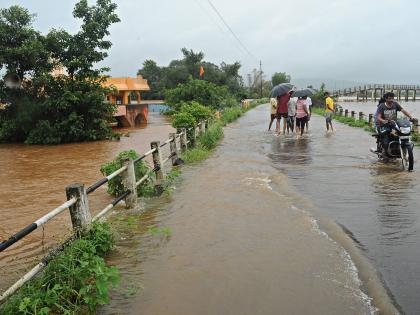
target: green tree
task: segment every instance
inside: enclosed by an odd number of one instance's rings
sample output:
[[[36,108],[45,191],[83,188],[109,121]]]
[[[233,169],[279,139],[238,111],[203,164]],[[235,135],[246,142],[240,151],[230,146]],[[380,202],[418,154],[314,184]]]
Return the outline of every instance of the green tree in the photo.
[[[86,0],[82,0],[77,3],[73,12],[74,17],[82,20],[80,31],[73,35],[63,30],[52,30],[45,36],[34,30],[32,24],[33,17],[26,9],[14,6],[0,11],[0,35],[4,41],[0,53],[1,68],[5,68],[10,72],[15,72],[24,79],[23,89],[11,90],[5,87],[4,81],[0,80],[0,96],[8,101],[6,109],[0,111],[0,141],[20,141],[47,144],[104,139],[112,133],[107,123],[116,107],[104,101],[104,95],[108,90],[102,87],[106,68],[95,68],[96,64],[105,58],[112,43],[104,39],[109,35],[109,26],[119,20],[115,13],[116,5],[109,0],[97,0],[96,5],[89,6]],[[58,65],[63,67],[69,74],[55,77],[51,75],[51,70]],[[14,38],[5,40],[1,35],[14,30]],[[9,54],[15,50],[18,59],[14,63]]]
[[[273,86],[275,86],[282,83],[289,83],[292,77],[284,72],[275,72],[272,76],[272,77],[271,81]]]

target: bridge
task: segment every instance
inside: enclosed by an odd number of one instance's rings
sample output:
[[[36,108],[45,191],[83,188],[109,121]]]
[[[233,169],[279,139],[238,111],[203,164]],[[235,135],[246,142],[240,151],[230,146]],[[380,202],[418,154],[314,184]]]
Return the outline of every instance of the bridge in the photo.
[[[395,92],[397,100],[403,100],[407,101],[411,100],[416,101],[417,93],[420,89],[420,85],[403,85],[381,84],[368,84],[370,85],[358,86],[351,88],[341,89],[333,91],[333,95],[337,97],[350,97],[358,101],[376,100],[380,98],[384,93],[389,92]]]

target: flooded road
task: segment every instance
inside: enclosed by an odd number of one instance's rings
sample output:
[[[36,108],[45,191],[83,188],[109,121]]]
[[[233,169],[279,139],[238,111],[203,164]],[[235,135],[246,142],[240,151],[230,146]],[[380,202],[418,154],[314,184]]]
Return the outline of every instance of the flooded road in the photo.
[[[225,139],[212,156],[201,165],[184,167],[182,176],[172,195],[148,202],[144,213],[133,212],[114,216],[113,222],[122,239],[107,261],[120,267],[122,278],[121,288],[114,292],[111,304],[101,309],[101,314],[373,314],[377,306],[382,314],[393,314],[399,311],[415,315],[419,309],[420,270],[419,197],[416,193],[419,189],[420,181],[416,173],[402,172],[396,164],[385,165],[377,162],[369,152],[372,142],[369,133],[339,124],[335,134],[325,134],[323,118],[312,117],[310,134],[298,140],[291,136],[279,137],[266,133],[268,112],[266,106],[261,106],[225,129]],[[420,156],[417,149],[414,156]]]
[[[150,149],[150,142],[156,140],[167,140],[169,132],[173,130],[166,118],[158,113],[149,113],[149,124],[140,128],[123,130],[130,133],[130,137],[121,137],[121,141],[102,141],[52,146],[32,146],[20,144],[0,144],[0,209],[1,213],[0,232],[0,240],[3,240],[47,213],[65,201],[65,187],[76,182],[81,182],[88,186],[103,177],[99,170],[101,165],[112,160],[122,150],[135,149],[138,153],[142,153]],[[0,289],[4,289],[21,275],[23,270],[33,263],[37,258],[42,257],[50,246],[64,239],[66,234],[70,232],[71,221],[67,210],[46,224],[44,228],[40,228],[0,254]],[[107,193],[104,185],[89,196],[90,207],[93,213],[97,213],[112,200]]]

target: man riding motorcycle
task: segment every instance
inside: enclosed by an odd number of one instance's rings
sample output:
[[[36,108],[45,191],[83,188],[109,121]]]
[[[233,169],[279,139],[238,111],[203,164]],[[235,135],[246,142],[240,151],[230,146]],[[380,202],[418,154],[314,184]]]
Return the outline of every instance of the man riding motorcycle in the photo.
[[[383,150],[386,150],[390,141],[390,134],[391,128],[390,124],[397,121],[397,112],[400,111],[407,117],[412,121],[412,116],[405,110],[400,106],[400,104],[394,101],[395,93],[389,92],[384,94],[385,102],[379,105],[377,113],[378,113],[377,117],[377,121],[379,125],[379,132]]]

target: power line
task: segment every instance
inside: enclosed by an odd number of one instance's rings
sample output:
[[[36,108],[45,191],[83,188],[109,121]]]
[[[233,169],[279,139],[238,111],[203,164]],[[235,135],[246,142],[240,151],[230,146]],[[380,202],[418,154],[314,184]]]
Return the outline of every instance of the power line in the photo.
[[[258,61],[258,57],[257,59],[248,49],[234,32],[220,13],[210,0],[207,0],[209,4],[218,16],[223,23],[227,28],[243,49],[244,49],[246,53],[256,61]]]

